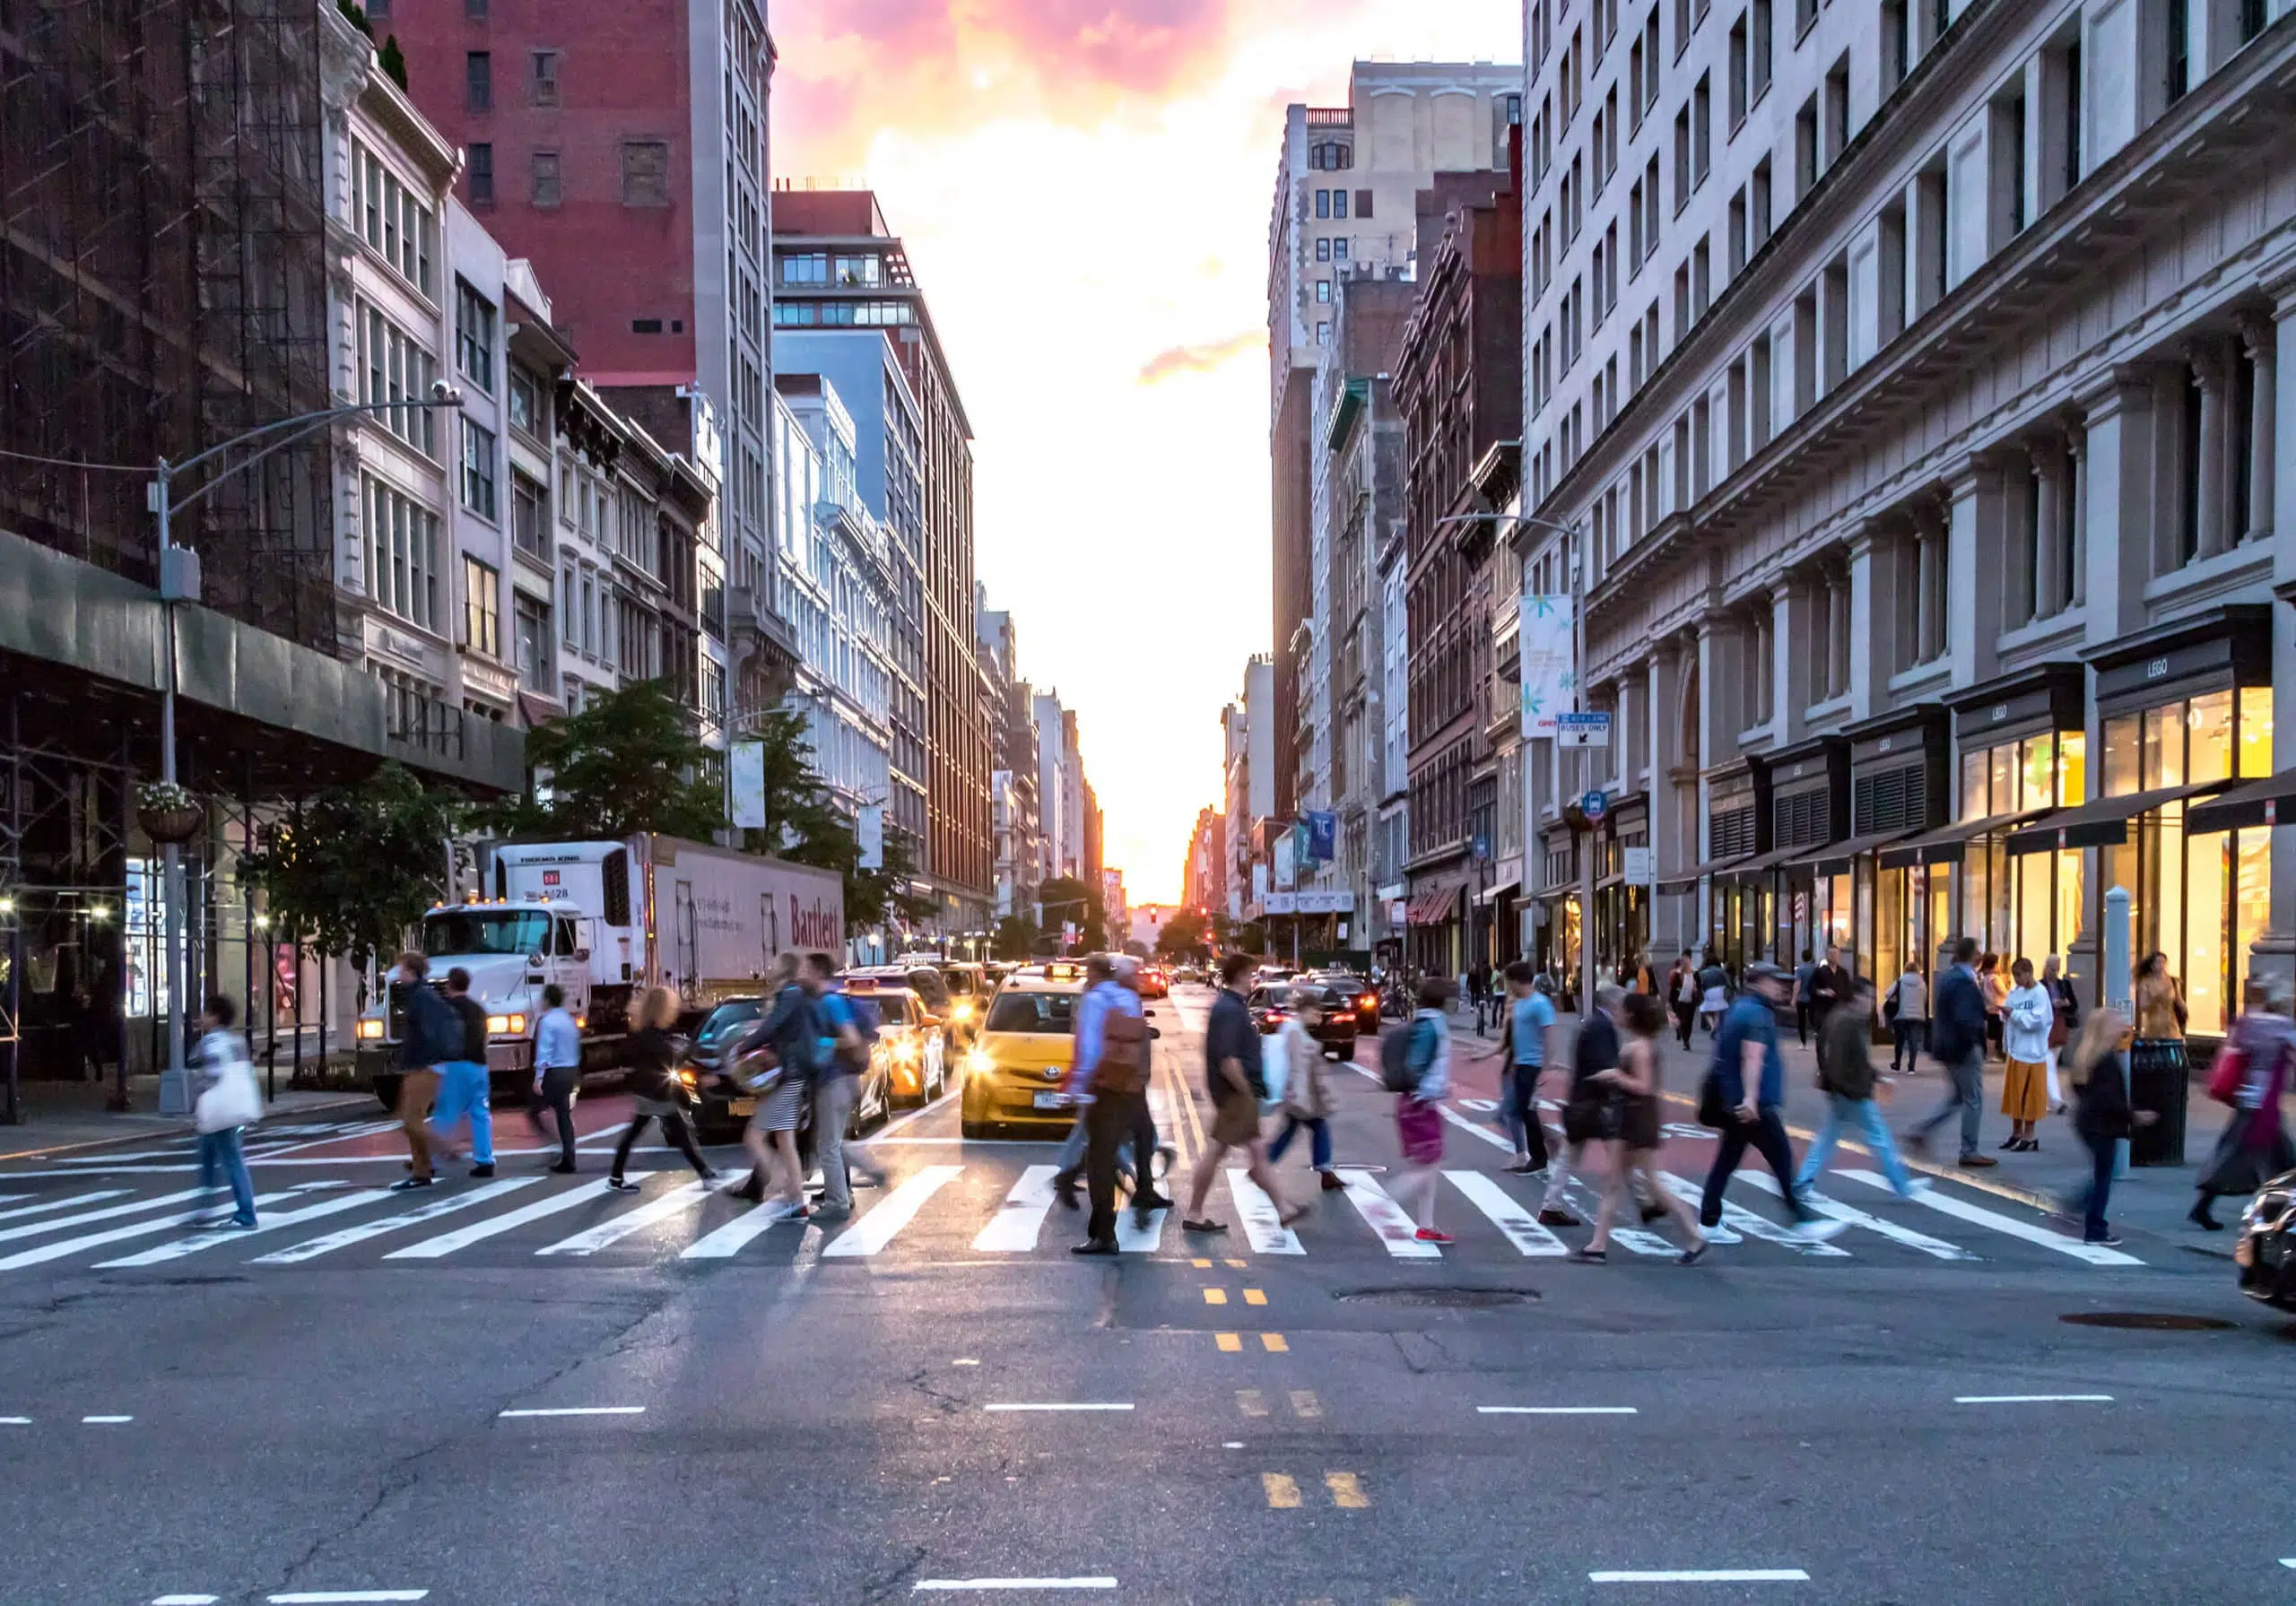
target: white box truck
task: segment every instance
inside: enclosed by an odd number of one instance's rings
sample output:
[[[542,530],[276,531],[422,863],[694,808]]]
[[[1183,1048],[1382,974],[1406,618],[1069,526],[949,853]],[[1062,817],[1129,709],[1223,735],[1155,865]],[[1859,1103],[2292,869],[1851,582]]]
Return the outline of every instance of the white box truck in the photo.
[[[491,897],[437,906],[424,916],[418,939],[434,987],[455,968],[469,973],[471,994],[489,1014],[488,1065],[498,1092],[531,1086],[535,1024],[544,1011],[543,988],[554,982],[583,1026],[586,1071],[615,1066],[633,997],[652,985],[673,986],[689,1009],[760,990],[776,958],[785,951],[843,951],[845,930],[841,878],[831,872],[650,833],[619,841],[502,843],[491,853]],[[387,977],[357,1027],[360,1063],[386,1107],[396,1108],[399,1076],[396,1053],[404,1029],[404,994]]]

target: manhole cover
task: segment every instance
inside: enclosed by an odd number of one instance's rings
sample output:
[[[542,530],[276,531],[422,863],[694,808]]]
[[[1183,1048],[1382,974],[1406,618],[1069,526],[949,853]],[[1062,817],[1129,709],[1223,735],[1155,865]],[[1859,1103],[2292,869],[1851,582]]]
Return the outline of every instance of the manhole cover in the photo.
[[[2228,1319],[2168,1313],[2126,1312],[2100,1312],[2066,1315],[2060,1317],[2062,1323],[2080,1325],[2148,1331],[2211,1331],[2232,1329],[2237,1324]]]
[[[1417,1308],[1483,1309],[1502,1307],[1535,1301],[1541,1297],[1534,1291],[1482,1288],[1420,1287],[1361,1289],[1336,1293],[1333,1298],[1341,1302],[1381,1304]]]

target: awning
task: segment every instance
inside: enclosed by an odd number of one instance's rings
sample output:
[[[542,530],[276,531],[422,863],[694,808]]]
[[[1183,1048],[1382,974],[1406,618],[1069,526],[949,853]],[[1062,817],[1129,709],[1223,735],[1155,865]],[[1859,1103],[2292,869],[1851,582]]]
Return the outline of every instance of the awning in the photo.
[[[1878,856],[1879,868],[1886,870],[1962,861],[1968,844],[1981,838],[1998,835],[2043,819],[2054,811],[2045,809],[2003,813],[1959,822],[1912,837],[1883,849]]]
[[[2104,798],[2057,812],[2036,825],[2010,833],[2006,847],[2012,855],[2057,849],[2121,845],[2127,840],[2127,822],[2136,816],[2202,795],[2211,795],[2226,790],[2234,783],[2222,780],[2161,788]]]
[[[1813,852],[1807,849],[1795,850],[1798,856],[1790,857],[1787,863],[1796,868],[1808,867],[1817,874],[1832,875],[1850,872],[1855,858],[1896,842],[1907,833],[1900,831],[1886,831],[1843,840],[1830,844]]]
[[[1771,850],[1768,853],[1738,862],[1713,872],[1718,879],[1740,879],[1766,873],[1812,850],[1805,846]]]
[[[1654,886],[1654,892],[1658,895],[1668,896],[1679,896],[1695,893],[1700,884],[1697,877],[1693,876],[1658,880]]]
[[[2296,768],[2238,786],[2187,811],[2184,826],[2187,836],[2245,829],[2278,826],[2281,805],[2296,799]],[[2289,823],[2296,824],[2296,813],[2292,813]]]
[[[1490,887],[1478,894],[1474,901],[1479,905],[1489,905],[1502,898],[1516,893],[1519,886],[1519,880],[1509,880]]]
[[[1461,888],[1456,883],[1421,895],[1413,900],[1407,914],[1407,924],[1413,925],[1433,925],[1441,924],[1450,919],[1457,907]]]
[[[1690,880],[1694,886],[1699,880],[1711,877],[1718,878],[1730,875],[1750,865],[1753,861],[1751,855],[1726,860],[1710,861],[1700,865],[1682,879]]]

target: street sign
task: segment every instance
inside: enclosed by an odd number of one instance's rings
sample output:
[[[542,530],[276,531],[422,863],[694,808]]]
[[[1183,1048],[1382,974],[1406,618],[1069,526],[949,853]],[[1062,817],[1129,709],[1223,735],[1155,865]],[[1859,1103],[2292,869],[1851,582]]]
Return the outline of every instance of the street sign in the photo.
[[[1622,848],[1623,879],[1629,886],[1648,887],[1655,881],[1655,853],[1649,846],[1628,846]]]
[[[1605,818],[1608,805],[1606,791],[1590,790],[1582,795],[1580,802],[1581,810],[1590,822],[1598,823]]]
[[[1474,837],[1472,844],[1472,858],[1477,862],[1487,861],[1491,855],[1489,837],[1485,834],[1478,834]]]
[[[1607,749],[1611,744],[1612,714],[1604,712],[1560,713],[1554,716],[1556,738],[1560,747]]]

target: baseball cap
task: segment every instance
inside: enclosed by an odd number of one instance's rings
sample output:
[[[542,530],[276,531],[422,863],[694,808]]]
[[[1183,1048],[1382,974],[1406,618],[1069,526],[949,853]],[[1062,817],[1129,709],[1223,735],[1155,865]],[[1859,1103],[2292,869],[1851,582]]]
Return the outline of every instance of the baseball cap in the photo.
[[[1788,979],[1788,973],[1779,967],[1768,961],[1756,961],[1746,968],[1745,975],[1748,981],[1765,980],[1783,982]]]

